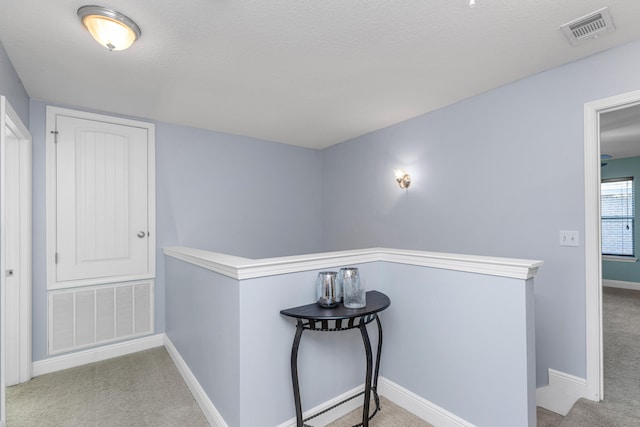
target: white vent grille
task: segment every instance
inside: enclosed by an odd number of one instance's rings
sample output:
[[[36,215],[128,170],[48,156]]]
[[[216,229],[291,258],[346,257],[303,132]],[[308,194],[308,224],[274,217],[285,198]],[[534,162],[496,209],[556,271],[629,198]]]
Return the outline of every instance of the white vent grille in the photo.
[[[49,292],[49,355],[107,343],[117,340],[150,334],[153,332],[154,300],[153,281],[141,281],[71,289]]]
[[[576,45],[586,40],[597,37],[603,34],[616,30],[607,6],[606,7],[560,26],[572,45]]]

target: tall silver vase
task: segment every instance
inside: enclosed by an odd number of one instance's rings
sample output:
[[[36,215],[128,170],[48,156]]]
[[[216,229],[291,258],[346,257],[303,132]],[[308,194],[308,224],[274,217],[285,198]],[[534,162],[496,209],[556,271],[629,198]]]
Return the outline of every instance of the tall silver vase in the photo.
[[[360,279],[358,268],[351,267],[347,268],[341,268],[339,274],[339,281],[341,285],[343,302],[345,307],[350,308],[362,308],[366,306],[366,293],[365,288]]]
[[[337,282],[337,272],[331,271],[324,272],[319,272],[316,281],[316,291],[317,303],[321,306],[327,308],[335,307],[339,302]]]

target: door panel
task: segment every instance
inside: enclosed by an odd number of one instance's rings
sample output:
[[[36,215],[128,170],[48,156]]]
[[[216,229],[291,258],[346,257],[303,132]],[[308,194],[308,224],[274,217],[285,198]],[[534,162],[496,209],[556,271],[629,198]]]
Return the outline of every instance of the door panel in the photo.
[[[57,254],[56,277],[57,282],[149,273],[148,205],[148,140],[147,129],[136,127],[58,115],[56,119],[57,140],[56,147],[56,219]]]
[[[0,426],[5,423],[5,386],[27,381],[31,378],[31,332],[32,328],[31,295],[31,225],[32,219],[31,201],[32,197],[31,180],[31,136],[19,117],[4,96],[0,96]]]
[[[21,307],[20,276],[22,272],[19,267],[20,245],[20,176],[19,146],[20,142],[10,130],[6,128],[4,173],[5,183],[5,225],[4,229],[5,235],[6,252],[5,257],[6,271],[0,273],[5,275],[5,298],[10,303],[5,305],[6,315],[6,345],[8,350],[6,354],[7,367],[11,368],[6,370],[6,385],[10,386],[20,383],[20,364],[25,362],[21,360],[20,349],[20,341],[27,338],[20,335],[20,311]]]

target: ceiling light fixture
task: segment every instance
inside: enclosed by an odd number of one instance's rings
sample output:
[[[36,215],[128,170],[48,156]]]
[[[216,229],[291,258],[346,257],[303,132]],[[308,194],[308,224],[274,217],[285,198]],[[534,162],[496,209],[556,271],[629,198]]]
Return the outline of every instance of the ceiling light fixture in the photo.
[[[76,11],[83,24],[97,42],[111,51],[116,50],[123,50],[129,48],[141,35],[141,30],[133,20],[119,12],[99,6],[91,5],[81,7]]]
[[[395,176],[396,181],[400,187],[401,189],[405,189],[409,187],[411,183],[411,179],[410,175],[403,170],[401,169],[397,169],[393,171]]]
[[[475,0],[469,0],[469,6],[470,8],[474,8],[476,4]]]

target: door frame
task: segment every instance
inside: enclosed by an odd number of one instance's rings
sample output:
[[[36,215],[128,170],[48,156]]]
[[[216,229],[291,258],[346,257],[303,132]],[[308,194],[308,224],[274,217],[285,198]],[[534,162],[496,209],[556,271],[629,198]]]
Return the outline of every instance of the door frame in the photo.
[[[586,300],[586,386],[587,398],[597,401],[604,399],[602,313],[601,226],[600,187],[601,177],[600,154],[600,114],[607,112],[623,109],[640,103],[640,91],[634,91],[590,102],[584,104],[584,160],[585,182],[585,254]]]
[[[20,222],[20,241],[19,258],[18,265],[14,267],[20,271],[18,286],[20,290],[19,325],[20,333],[20,367],[19,378],[20,382],[28,381],[32,375],[32,181],[32,138],[27,128],[4,95],[0,97],[0,175],[0,331],[0,426],[4,425],[6,421],[5,391],[6,359],[6,287],[5,273],[7,268],[5,255],[7,254],[6,229],[6,183],[5,174],[6,150],[5,129],[9,128],[19,141],[19,155],[20,169],[18,189],[20,217],[26,219]]]

